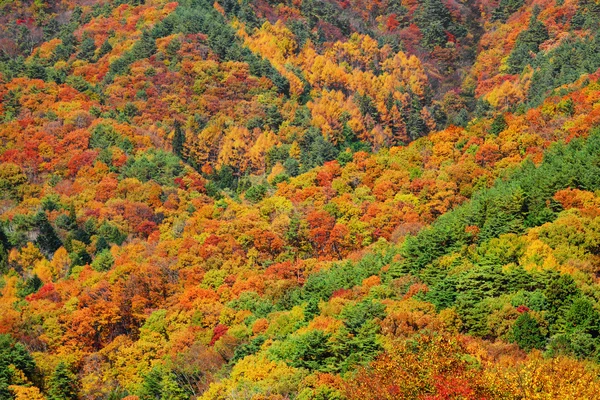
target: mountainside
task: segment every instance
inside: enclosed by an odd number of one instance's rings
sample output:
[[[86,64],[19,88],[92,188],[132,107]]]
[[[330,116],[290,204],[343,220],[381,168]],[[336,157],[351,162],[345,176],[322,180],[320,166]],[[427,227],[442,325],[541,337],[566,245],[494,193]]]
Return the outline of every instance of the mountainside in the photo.
[[[410,0],[179,1],[147,0],[0,0],[0,399],[274,399],[600,399],[600,2],[589,0],[414,1]]]

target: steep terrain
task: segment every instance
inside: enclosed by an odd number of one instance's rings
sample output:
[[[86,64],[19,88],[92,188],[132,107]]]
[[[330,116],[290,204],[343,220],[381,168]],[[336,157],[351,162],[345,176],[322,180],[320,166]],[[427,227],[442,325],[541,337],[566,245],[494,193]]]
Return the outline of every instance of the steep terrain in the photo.
[[[600,5],[592,0],[409,1],[270,1],[198,0],[0,1],[0,399],[430,399],[599,398],[600,389]]]

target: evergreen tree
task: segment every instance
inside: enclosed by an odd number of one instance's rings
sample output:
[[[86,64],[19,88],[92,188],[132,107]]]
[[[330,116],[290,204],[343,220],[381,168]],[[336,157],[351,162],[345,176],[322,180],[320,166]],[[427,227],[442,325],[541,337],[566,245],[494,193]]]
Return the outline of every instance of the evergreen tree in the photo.
[[[497,136],[499,134],[505,130],[508,126],[503,114],[501,113],[494,118],[490,128],[490,133]]]
[[[13,383],[15,371],[21,371],[28,379],[32,379],[35,372],[35,362],[29,353],[22,344],[16,343],[10,335],[6,334],[0,334],[0,399],[13,399],[11,391],[7,387]]]
[[[535,349],[542,349],[545,345],[546,341],[540,330],[538,322],[530,316],[528,312],[525,312],[518,317],[514,324],[510,339],[519,345],[523,350],[528,351]]]
[[[0,275],[4,274],[4,273],[8,272],[8,252],[4,245],[0,240]]]
[[[493,11],[492,16],[492,20],[496,20],[504,22],[508,19],[510,15],[511,15],[524,5],[524,0],[500,0],[497,8]]]
[[[34,275],[24,281],[25,282],[17,284],[17,295],[22,298],[27,296],[38,291],[41,287],[43,283],[39,277],[35,273]]]
[[[112,46],[108,40],[108,38],[100,47],[98,51],[97,58],[99,59],[112,51]]]
[[[77,58],[80,59],[87,61],[91,61],[94,56],[94,55],[96,48],[93,38],[92,38],[88,36],[81,42],[80,46],[80,50],[78,54],[77,53]]]
[[[48,400],[75,400],[78,398],[77,391],[77,378],[70,369],[68,365],[61,361],[54,370],[48,382]]]
[[[149,31],[144,30],[140,39],[136,42],[132,48],[132,55],[135,60],[147,58],[154,54],[157,48],[155,40]]]
[[[43,80],[47,79],[47,73],[45,68],[40,62],[39,58],[35,57],[26,65],[26,70],[25,72],[28,78],[33,79],[39,79]]]
[[[174,133],[172,141],[172,147],[175,154],[181,158],[183,158],[183,152],[186,138],[180,123],[179,121],[175,121],[175,126]]]
[[[515,46],[508,59],[509,72],[514,74],[519,73],[523,70],[523,68],[531,62],[531,54],[537,54],[539,50],[539,46],[549,38],[549,35],[546,27],[537,17],[537,13],[534,13],[529,23],[528,29],[520,33],[515,44]]]
[[[106,249],[98,253],[96,257],[91,264],[92,268],[97,271],[107,271],[112,267],[114,263],[114,259],[112,255],[108,249]]]
[[[50,257],[53,255],[56,250],[62,246],[62,243],[51,224],[49,222],[45,213],[40,211],[35,217],[35,225],[39,232],[39,234],[36,240],[36,244],[40,249],[45,254]]]
[[[417,19],[417,23],[423,35],[422,43],[424,47],[432,49],[436,46],[444,46],[447,41],[446,31],[450,29],[453,24],[452,17],[449,11],[441,0],[425,0],[425,2],[421,5]]]

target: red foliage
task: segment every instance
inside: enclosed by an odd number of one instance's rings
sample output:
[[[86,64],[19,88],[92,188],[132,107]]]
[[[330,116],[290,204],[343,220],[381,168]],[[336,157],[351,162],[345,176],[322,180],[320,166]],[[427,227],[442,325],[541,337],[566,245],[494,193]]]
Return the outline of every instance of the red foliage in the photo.
[[[54,302],[59,302],[61,299],[60,295],[56,292],[54,284],[50,282],[44,285],[35,293],[28,295],[25,299],[30,302],[37,300],[45,299]]]
[[[527,306],[523,305],[519,305],[516,309],[518,313],[524,313],[530,311],[530,310]]]
[[[323,168],[319,171],[316,178],[319,185],[326,187],[330,186],[332,181],[341,174],[341,170],[340,166],[337,161],[331,161],[333,162],[328,162],[324,164]]]
[[[387,18],[386,23],[386,28],[391,32],[395,31],[399,25],[399,23],[396,17],[396,14],[392,14]]]
[[[213,330],[213,336],[210,343],[211,346],[215,344],[221,337],[227,333],[228,329],[228,327],[222,324],[217,324]]]
[[[141,224],[136,227],[136,231],[144,237],[147,238],[156,230],[157,226],[156,222],[150,221],[143,221]]]
[[[435,386],[437,393],[434,395],[426,395],[420,398],[424,400],[439,400],[462,399],[471,399],[476,398],[481,399],[485,399],[485,397],[476,396],[475,392],[471,386],[469,380],[465,378],[453,376],[439,375],[434,378]]]
[[[97,152],[92,150],[87,150],[83,152],[75,155],[74,155],[68,163],[67,165],[68,167],[70,176],[75,176],[79,170],[86,166],[92,166],[97,156]]]

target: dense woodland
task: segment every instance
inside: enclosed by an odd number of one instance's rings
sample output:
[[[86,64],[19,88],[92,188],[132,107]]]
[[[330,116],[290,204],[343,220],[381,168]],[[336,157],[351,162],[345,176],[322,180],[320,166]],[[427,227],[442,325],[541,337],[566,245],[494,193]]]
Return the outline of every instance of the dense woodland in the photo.
[[[600,399],[600,2],[589,0],[210,0],[0,0],[0,400],[139,399],[357,400],[370,399]]]

